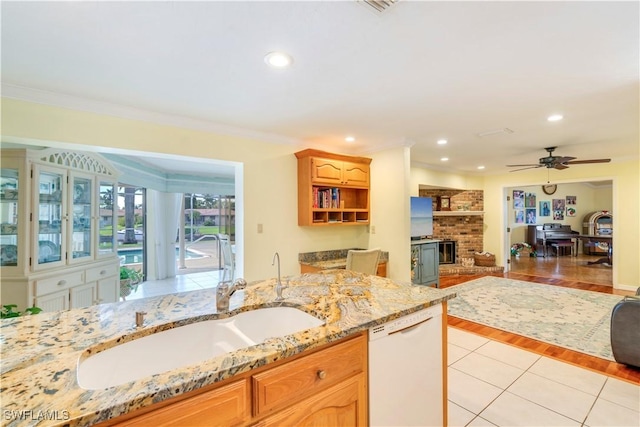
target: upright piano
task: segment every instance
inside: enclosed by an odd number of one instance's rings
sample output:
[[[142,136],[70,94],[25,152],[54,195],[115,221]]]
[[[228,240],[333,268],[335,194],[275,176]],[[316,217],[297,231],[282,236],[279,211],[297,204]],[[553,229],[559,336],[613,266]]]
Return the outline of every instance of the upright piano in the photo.
[[[557,223],[549,223],[541,225],[530,225],[528,229],[528,234],[527,239],[529,244],[536,246],[537,252],[546,257],[548,252],[548,246],[557,243],[562,243],[566,244],[571,243],[572,247],[572,254],[577,255],[578,247],[578,237],[580,233],[572,230],[570,226]]]

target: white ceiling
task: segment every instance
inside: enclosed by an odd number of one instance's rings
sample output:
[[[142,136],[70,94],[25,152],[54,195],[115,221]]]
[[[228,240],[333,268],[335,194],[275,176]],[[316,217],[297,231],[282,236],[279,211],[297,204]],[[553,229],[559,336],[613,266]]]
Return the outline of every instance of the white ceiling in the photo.
[[[613,162],[639,158],[639,2],[422,2],[401,0],[382,14],[357,1],[235,2],[179,1],[145,2],[2,2],[2,96],[45,99],[48,103],[103,110],[122,115],[143,110],[189,124],[208,125],[222,133],[259,135],[271,141],[362,154],[401,144],[412,144],[411,162],[442,168],[441,156],[451,158],[445,167],[462,172],[477,172],[477,166],[486,165],[485,173],[503,173],[506,164],[533,163],[546,155],[544,147],[559,146],[554,154],[584,159],[611,158]],[[294,57],[292,68],[273,71],[262,62],[265,53],[282,49]],[[514,133],[478,137],[478,133],[509,127]],[[552,113],[563,113],[565,120],[551,124],[545,118]],[[449,139],[446,147],[435,145],[439,138]],[[348,133],[358,139],[350,144],[343,140]]]

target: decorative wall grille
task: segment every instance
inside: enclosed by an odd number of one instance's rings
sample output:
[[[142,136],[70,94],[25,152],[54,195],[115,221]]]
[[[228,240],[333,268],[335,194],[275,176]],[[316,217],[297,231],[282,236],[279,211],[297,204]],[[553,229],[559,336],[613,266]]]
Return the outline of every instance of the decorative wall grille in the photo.
[[[48,153],[39,159],[45,162],[67,167],[87,172],[111,176],[115,175],[113,169],[106,164],[103,160],[81,152],[75,152],[58,151]]]

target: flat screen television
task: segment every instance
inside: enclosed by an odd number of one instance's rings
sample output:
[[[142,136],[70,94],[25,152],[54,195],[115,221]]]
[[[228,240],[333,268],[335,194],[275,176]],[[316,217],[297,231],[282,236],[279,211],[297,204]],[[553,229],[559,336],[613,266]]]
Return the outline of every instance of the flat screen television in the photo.
[[[433,235],[433,209],[432,198],[428,197],[411,197],[411,239],[416,240],[428,237]]]

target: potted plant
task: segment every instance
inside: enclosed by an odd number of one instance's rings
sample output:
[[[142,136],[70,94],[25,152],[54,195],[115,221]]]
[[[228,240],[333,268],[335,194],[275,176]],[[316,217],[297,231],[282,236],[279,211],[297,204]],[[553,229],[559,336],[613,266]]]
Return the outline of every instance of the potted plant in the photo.
[[[32,315],[40,313],[42,309],[38,307],[32,307],[26,308],[24,312],[16,311],[17,305],[13,304],[3,305],[0,311],[0,318],[9,318],[18,317],[24,315]]]
[[[131,292],[137,290],[138,285],[143,279],[142,273],[135,269],[125,266],[120,266],[120,295],[124,300],[126,296],[130,295]]]

